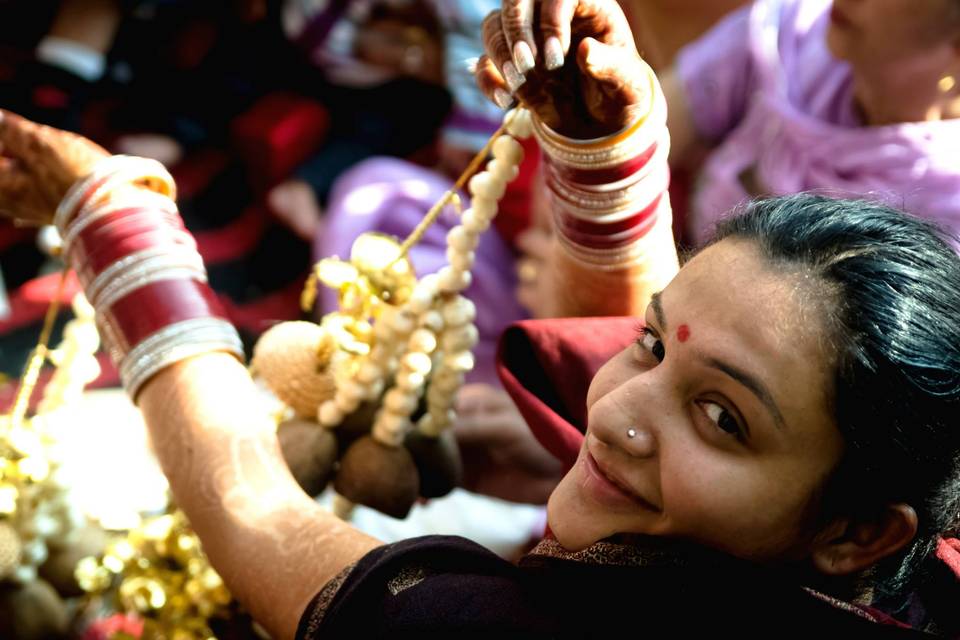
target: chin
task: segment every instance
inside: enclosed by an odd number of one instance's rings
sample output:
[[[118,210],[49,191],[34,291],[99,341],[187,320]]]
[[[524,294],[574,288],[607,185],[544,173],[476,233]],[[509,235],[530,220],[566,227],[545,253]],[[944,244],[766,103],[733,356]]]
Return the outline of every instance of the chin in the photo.
[[[566,475],[551,495],[547,505],[547,522],[552,534],[563,547],[569,551],[580,551],[617,532],[603,526],[605,519],[603,514],[590,509],[576,494],[576,481],[575,477],[577,465]]]
[[[841,31],[839,27],[831,24],[827,32],[826,39],[827,47],[832,56],[838,60],[850,62],[850,48],[847,35]]]

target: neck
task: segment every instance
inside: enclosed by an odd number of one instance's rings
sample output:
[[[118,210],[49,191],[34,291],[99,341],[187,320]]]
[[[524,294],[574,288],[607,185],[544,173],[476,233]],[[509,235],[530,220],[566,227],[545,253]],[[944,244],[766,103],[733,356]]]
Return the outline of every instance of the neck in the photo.
[[[960,117],[960,96],[955,94],[960,85],[960,77],[957,88],[944,92],[939,85],[943,73],[933,73],[910,69],[898,70],[887,69],[860,71],[855,69],[853,73],[855,101],[863,116],[866,125],[879,126],[913,122],[925,122],[950,119]]]

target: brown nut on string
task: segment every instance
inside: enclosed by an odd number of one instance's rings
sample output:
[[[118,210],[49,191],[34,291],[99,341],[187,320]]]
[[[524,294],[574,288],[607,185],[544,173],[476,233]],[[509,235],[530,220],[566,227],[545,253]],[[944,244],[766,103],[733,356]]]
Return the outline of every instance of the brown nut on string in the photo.
[[[417,468],[409,451],[404,447],[393,447],[382,444],[370,436],[363,436],[351,445],[342,459],[333,486],[339,494],[356,504],[362,504],[398,519],[406,517],[419,495],[419,480]]]
[[[463,466],[458,445],[452,431],[448,429],[436,437],[423,434],[415,430],[408,435],[405,444],[415,461],[419,475],[421,498],[436,498],[443,497],[462,484],[463,476]]]
[[[278,427],[278,437],[284,458],[293,476],[304,491],[311,496],[317,496],[324,490],[333,474],[338,452],[337,438],[333,431],[323,427],[314,421],[298,418],[283,421]]]

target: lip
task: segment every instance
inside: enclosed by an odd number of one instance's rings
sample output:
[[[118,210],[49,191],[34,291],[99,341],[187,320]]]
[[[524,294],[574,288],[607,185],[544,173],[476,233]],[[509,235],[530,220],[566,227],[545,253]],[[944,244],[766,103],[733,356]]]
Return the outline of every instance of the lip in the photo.
[[[598,502],[614,508],[633,507],[639,506],[649,511],[659,511],[659,509],[632,491],[607,468],[603,468],[587,447],[583,461],[585,481],[584,486]]]
[[[836,7],[834,4],[831,9],[830,16],[831,22],[840,27],[848,28],[852,26],[852,23],[849,18]]]

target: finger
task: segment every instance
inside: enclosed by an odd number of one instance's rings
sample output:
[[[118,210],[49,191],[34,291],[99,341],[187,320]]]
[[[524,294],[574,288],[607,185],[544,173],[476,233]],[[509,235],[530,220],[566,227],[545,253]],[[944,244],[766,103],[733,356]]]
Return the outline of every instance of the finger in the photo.
[[[540,28],[544,43],[544,63],[547,70],[554,70],[563,66],[565,57],[569,51],[571,39],[571,23],[578,3],[577,0],[545,0],[541,8],[540,19]]]
[[[0,210],[12,215],[20,211],[28,199],[27,194],[30,184],[30,177],[21,170],[16,167],[17,163],[7,160],[0,169]]]
[[[522,283],[516,288],[515,293],[516,298],[519,304],[530,313],[532,317],[539,318],[538,308],[539,306],[539,295],[537,286],[533,283]]]
[[[496,66],[505,81],[510,93],[514,92],[525,83],[525,78],[517,69],[512,59],[508,42],[503,29],[502,16],[500,12],[494,11],[485,18],[482,27],[483,39],[486,53]]]
[[[534,0],[505,0],[502,7],[501,20],[508,43],[509,49],[513,56],[513,61],[520,74],[525,74],[535,66],[535,58],[537,49],[533,31],[534,5]]]
[[[37,125],[14,113],[0,108],[0,146],[3,150],[5,155],[12,157],[22,157],[30,153],[28,140],[31,127],[35,129]]]
[[[500,72],[491,59],[485,54],[478,60],[476,75],[476,81],[479,88],[487,97],[501,108],[506,109],[510,108],[514,101]]]

